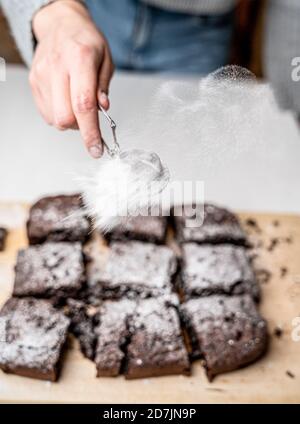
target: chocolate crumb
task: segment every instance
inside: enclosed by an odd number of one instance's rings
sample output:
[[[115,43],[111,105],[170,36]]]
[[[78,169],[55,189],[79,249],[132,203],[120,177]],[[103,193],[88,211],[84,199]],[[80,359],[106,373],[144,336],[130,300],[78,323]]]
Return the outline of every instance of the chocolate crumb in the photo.
[[[267,248],[268,251],[272,252],[277,245],[278,245],[279,241],[279,239],[277,238],[272,238],[268,247]]]
[[[256,270],[256,275],[257,279],[260,284],[267,284],[269,281],[272,275],[270,271],[266,269],[260,269]]]
[[[295,376],[291,371],[287,370],[286,373],[287,376],[293,379],[295,378]]]
[[[261,232],[261,230],[258,225],[256,220],[252,218],[248,218],[245,223],[246,223],[247,226],[250,227],[257,232]]]
[[[281,267],[280,270],[280,274],[281,278],[285,277],[288,271],[289,270],[285,267]]]
[[[281,329],[278,325],[276,328],[275,326],[274,332],[275,333],[273,333],[275,337],[280,338],[282,337],[283,333],[282,327]]]

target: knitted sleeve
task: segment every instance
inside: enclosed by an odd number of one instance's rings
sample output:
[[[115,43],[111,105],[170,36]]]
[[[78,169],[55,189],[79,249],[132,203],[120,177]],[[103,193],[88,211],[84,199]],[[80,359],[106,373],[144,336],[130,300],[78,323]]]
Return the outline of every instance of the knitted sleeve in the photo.
[[[11,30],[21,54],[26,64],[30,66],[32,60],[34,48],[34,39],[31,24],[33,15],[42,7],[53,0],[0,0],[0,4],[9,22]]]
[[[296,65],[299,69],[300,61],[300,50],[299,46],[300,40],[300,0],[268,0],[265,28],[265,36],[263,62],[265,75],[270,81],[273,86],[278,99],[282,107],[290,109],[300,114],[300,89],[299,70],[295,77]]]

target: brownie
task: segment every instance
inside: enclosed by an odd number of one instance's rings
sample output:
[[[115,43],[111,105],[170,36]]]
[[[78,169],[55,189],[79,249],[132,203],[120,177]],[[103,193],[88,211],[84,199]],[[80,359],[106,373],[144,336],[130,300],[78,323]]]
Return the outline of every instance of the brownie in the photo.
[[[30,247],[19,250],[15,270],[15,280],[13,292],[13,296],[31,296],[48,298],[53,296],[57,298],[63,298],[67,296],[74,296],[81,288],[85,280],[82,247],[80,243],[54,242],[49,242],[44,244]]]
[[[138,295],[142,297],[154,296],[158,296],[165,292],[171,292],[172,288],[172,279],[177,267],[176,257],[172,250],[166,246],[162,246],[136,241],[128,241],[127,243],[117,242],[112,242],[109,249],[100,257],[90,263],[87,270],[88,286],[93,295],[105,299],[113,299],[120,298],[124,296],[131,297]]]
[[[159,244],[163,244],[165,240],[167,231],[167,217],[151,216],[138,216],[128,218],[121,224],[114,228],[110,233],[106,234],[106,239],[117,241],[136,240],[155,243]]]
[[[62,349],[66,340],[69,323],[69,319],[61,312],[54,309],[50,303],[44,300],[29,298],[20,299],[16,298],[12,298],[5,303],[0,313],[0,368],[5,372],[12,373],[32,378],[54,381],[57,380]]]
[[[174,374],[190,375],[190,365],[187,351],[185,347],[181,331],[180,324],[175,302],[167,300],[163,297],[157,298],[144,299],[139,302],[130,326],[131,337],[126,352],[126,360],[125,375],[126,379],[142,378]],[[175,298],[175,294],[169,298]]]
[[[100,309],[99,316],[99,325],[95,331],[97,335],[97,343],[95,359],[98,377],[103,376],[117,376],[122,372],[125,356],[125,347],[130,336],[129,329],[129,320],[132,316],[136,307],[136,302],[128,299],[121,299],[123,300],[111,301],[104,301]]]
[[[184,243],[182,246],[182,270],[181,274],[183,290],[187,297],[198,296],[205,296],[213,294],[224,294],[228,295],[237,294],[250,294],[255,300],[259,300],[259,288],[245,248],[240,246],[228,245],[224,244],[220,245],[214,245],[190,243]]]
[[[242,228],[236,215],[226,209],[210,204],[198,204],[195,211],[194,205],[175,206],[172,210],[175,228],[176,238],[179,242],[191,242],[217,244],[222,243],[228,243],[240,245],[247,245],[246,235]]]
[[[195,358],[200,356],[204,358],[208,378],[211,381],[215,375],[239,368],[258,359],[265,352],[267,345],[267,328],[266,323],[261,317],[256,308],[255,304],[249,295],[235,296],[223,296],[216,295],[207,297],[191,299],[184,303],[181,307],[183,321],[190,336],[193,349],[193,355]]]
[[[31,208],[29,214],[29,218],[27,222],[27,233],[30,244],[39,244],[48,241],[54,241],[85,242],[89,236],[90,230],[90,223],[84,212],[80,195],[62,195],[45,197],[37,201]]]
[[[80,345],[80,348],[84,356],[92,360],[94,359],[96,342],[96,337],[94,329],[95,323],[95,316],[98,312],[97,308],[91,306],[80,300],[74,299],[68,299],[65,311],[67,315],[71,321],[70,330],[78,340]]]
[[[4,228],[0,227],[0,251],[3,251],[5,246],[5,243],[7,235],[7,230]]]

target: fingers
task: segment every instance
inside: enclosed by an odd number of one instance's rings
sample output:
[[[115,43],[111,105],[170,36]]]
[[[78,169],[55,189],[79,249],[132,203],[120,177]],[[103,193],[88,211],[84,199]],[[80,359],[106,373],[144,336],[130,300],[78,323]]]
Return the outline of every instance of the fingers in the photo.
[[[45,102],[45,101],[42,90],[39,87],[35,73],[31,70],[30,74],[29,75],[29,81],[32,91],[35,102],[38,109],[41,115],[48,125],[52,125],[53,121],[52,110],[49,104],[50,103]]]
[[[101,157],[103,150],[99,125],[97,95],[98,77],[98,63],[95,62],[94,57],[87,52],[86,53],[82,52],[81,60],[75,63],[70,73],[70,81],[71,103],[74,114],[83,139],[87,149],[93,158],[97,158]]]
[[[110,81],[112,77],[114,70],[113,64],[111,56],[109,49],[105,49],[105,51],[99,75],[98,88],[98,101],[101,106],[106,110],[108,110],[110,105],[109,102],[108,94]]]
[[[67,73],[63,72],[57,72],[53,71],[52,74],[51,84],[52,90],[52,101],[53,119],[53,123],[56,128],[60,130],[73,129],[77,129],[78,127],[75,115],[72,108],[71,98],[70,91],[70,83],[69,78]]]

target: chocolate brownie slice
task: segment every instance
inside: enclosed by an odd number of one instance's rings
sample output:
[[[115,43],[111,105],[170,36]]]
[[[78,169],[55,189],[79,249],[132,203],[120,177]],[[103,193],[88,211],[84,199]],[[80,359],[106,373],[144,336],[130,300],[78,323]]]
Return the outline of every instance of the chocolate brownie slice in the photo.
[[[94,359],[96,342],[96,337],[94,329],[95,323],[95,317],[98,312],[98,309],[87,304],[83,301],[75,299],[68,299],[67,304],[65,310],[66,314],[71,320],[70,330],[75,336],[79,340],[80,348],[84,356],[92,360]]]
[[[17,261],[15,269],[15,280],[13,294],[15,296],[23,296],[48,297],[62,298],[75,295],[81,288],[85,280],[82,247],[80,243],[53,242],[49,242],[44,244],[36,246],[31,246],[18,252]]]
[[[126,379],[141,378],[174,374],[190,375],[190,365],[187,351],[185,347],[181,331],[179,319],[177,312],[177,298],[170,297],[160,298],[144,299],[139,302],[130,326],[131,338],[126,350],[126,360],[125,375]]]
[[[230,243],[240,245],[246,245],[246,235],[241,226],[237,217],[233,213],[226,209],[210,204],[198,205],[191,205],[175,206],[172,211],[176,233],[176,237],[179,242],[191,242],[216,244],[223,243]]]
[[[97,343],[95,359],[97,371],[97,376],[118,376],[122,371],[123,363],[125,356],[125,348],[130,334],[129,331],[129,320],[132,316],[136,307],[135,301],[127,299],[121,299],[123,300],[111,301],[104,301],[99,312],[99,324],[95,331],[97,335]]]
[[[39,244],[48,241],[66,241],[75,242],[73,241],[85,242],[89,235],[90,231],[90,223],[83,210],[80,195],[64,195],[44,197],[38,201],[31,207],[27,224],[27,233],[30,244]]]
[[[138,295],[143,297],[154,296],[158,296],[163,293],[172,291],[172,279],[177,267],[176,257],[172,250],[168,247],[135,241],[130,241],[126,243],[118,242],[113,242],[103,256],[97,260],[90,263],[87,270],[88,280],[88,288],[93,295],[105,299],[121,298],[125,295],[129,297]]]
[[[228,295],[235,294],[250,294],[255,300],[259,300],[259,290],[252,267],[244,247],[224,244],[220,245],[209,245],[205,244],[199,245],[195,243],[185,243],[182,245],[183,257],[182,270],[181,275],[184,293],[187,297],[198,296],[207,296],[213,294],[224,294]]]
[[[0,368],[5,372],[12,373],[27,377],[53,381],[57,380],[59,368],[59,362],[62,350],[66,340],[69,320],[62,312],[56,311],[48,301],[29,298],[20,299],[12,298],[5,303],[0,313]]]
[[[107,239],[110,240],[124,241],[129,240],[138,240],[142,241],[155,243],[159,244],[163,244],[165,240],[166,236],[167,228],[167,218],[165,217],[145,216],[129,217],[121,224],[114,228],[110,233],[106,234]]]
[[[183,321],[191,338],[191,343],[193,347],[193,356],[197,357],[201,356],[204,357],[207,375],[210,381],[212,380],[215,375],[239,368],[258,359],[265,352],[267,345],[267,328],[266,323],[259,314],[253,301],[249,295],[237,296],[217,296],[212,296],[188,300],[181,308]]]
[[[7,230],[4,228],[0,227],[0,251],[3,251],[4,249],[6,239],[7,235]]]

